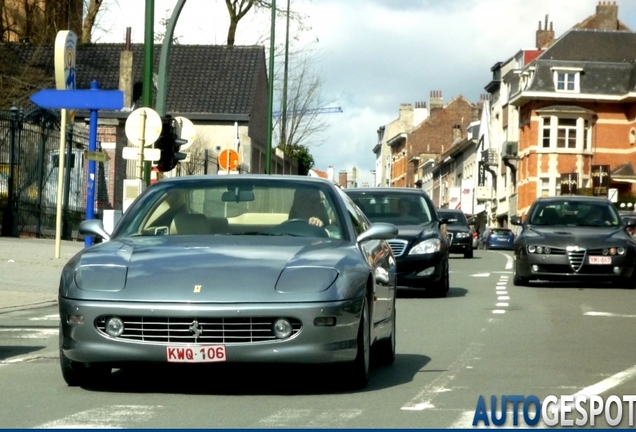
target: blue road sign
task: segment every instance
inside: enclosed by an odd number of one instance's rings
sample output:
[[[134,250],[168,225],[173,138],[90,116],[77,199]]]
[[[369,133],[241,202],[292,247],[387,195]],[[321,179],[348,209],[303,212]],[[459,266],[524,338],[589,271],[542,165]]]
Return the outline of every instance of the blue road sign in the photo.
[[[46,109],[91,110],[120,110],[124,105],[124,95],[122,91],[118,90],[82,89],[84,90],[70,89],[63,90],[51,89],[42,89],[30,97],[30,100],[37,105]]]

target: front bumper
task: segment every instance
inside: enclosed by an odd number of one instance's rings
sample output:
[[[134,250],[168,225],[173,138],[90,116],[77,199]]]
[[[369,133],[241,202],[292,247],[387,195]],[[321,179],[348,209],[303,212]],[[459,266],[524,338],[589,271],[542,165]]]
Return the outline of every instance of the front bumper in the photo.
[[[361,299],[336,302],[296,304],[237,304],[229,305],[207,304],[174,304],[86,301],[59,298],[59,306],[62,336],[62,349],[66,357],[76,362],[109,364],[114,367],[143,362],[167,363],[167,347],[205,347],[207,344],[193,344],[173,342],[135,341],[112,337],[97,329],[96,323],[100,317],[106,316],[162,318],[183,320],[207,318],[264,317],[286,317],[298,319],[302,326],[296,334],[284,340],[232,343],[225,343],[227,363],[241,362],[258,363],[304,363],[309,364],[351,361],[355,359],[357,347],[356,339],[362,303]],[[336,325],[328,327],[315,326],[314,318],[336,316]],[[81,315],[84,319],[83,324],[68,324],[68,315]]]
[[[440,251],[431,254],[398,256],[396,259],[397,277],[397,286],[416,288],[423,288],[440,282],[444,276],[444,269],[446,261],[446,254]]]
[[[572,258],[566,254],[559,255],[529,254],[525,250],[515,258],[516,273],[520,276],[527,279],[554,280],[578,280],[583,279],[608,280],[622,280],[630,278],[634,271],[635,259],[628,254],[621,256],[611,256],[611,264],[591,264],[590,256],[600,256],[586,254],[581,257]],[[618,272],[614,271],[615,267],[619,268]],[[535,271],[533,265],[537,266]]]

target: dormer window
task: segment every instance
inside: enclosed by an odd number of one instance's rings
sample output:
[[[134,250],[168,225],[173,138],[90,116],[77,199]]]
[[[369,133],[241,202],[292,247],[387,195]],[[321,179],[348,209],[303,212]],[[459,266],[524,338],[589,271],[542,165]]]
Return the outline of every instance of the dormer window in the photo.
[[[569,92],[576,93],[580,92],[580,75],[582,71],[582,68],[554,67],[552,68],[555,87],[555,92]]]

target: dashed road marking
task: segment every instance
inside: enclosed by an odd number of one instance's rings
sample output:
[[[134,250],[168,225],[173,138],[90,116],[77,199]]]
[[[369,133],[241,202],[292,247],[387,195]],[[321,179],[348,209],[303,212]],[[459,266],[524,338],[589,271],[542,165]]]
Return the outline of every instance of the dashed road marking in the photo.
[[[264,427],[299,427],[300,424],[304,427],[339,427],[345,422],[360,416],[364,413],[362,409],[339,409],[324,411],[319,411],[311,409],[284,409],[263,419],[259,422],[259,426]]]
[[[155,412],[164,407],[160,406],[130,405],[115,405],[113,406],[96,408],[83,411],[65,417],[60,419],[45,423],[34,428],[51,428],[56,429],[79,428],[126,428],[131,427],[131,423],[144,423],[155,415]]]

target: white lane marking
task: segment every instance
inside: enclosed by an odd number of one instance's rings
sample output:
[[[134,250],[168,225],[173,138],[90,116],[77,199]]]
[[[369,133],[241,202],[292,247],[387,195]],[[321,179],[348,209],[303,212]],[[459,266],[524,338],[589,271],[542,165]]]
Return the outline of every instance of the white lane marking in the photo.
[[[315,410],[307,409],[284,409],[261,420],[258,424],[262,427],[298,427],[299,425],[315,427],[339,427],[342,423],[360,416],[364,413],[362,409],[340,409],[316,412]]]
[[[32,328],[12,328],[10,329],[0,329],[0,332],[13,333],[23,333],[16,336],[15,335],[11,335],[12,338],[23,339],[37,339],[46,338],[55,335],[56,337],[59,333],[59,328],[40,328],[36,329]]]
[[[490,273],[478,273],[480,274],[476,274],[470,275],[473,277],[489,277],[490,275]]]
[[[496,293],[498,295],[506,295],[509,293],[505,290],[497,290]]]
[[[506,301],[510,300],[510,297],[508,296],[499,296],[498,299],[500,301]]]
[[[592,311],[588,312],[585,312],[584,315],[589,316],[597,316],[612,317],[631,318],[635,318],[636,316],[636,315],[624,314],[620,314],[604,312],[599,312]]]
[[[503,284],[503,286],[507,285],[507,281],[500,281],[499,283],[498,281],[496,285],[498,286],[502,286]]]
[[[129,405],[114,405],[114,406],[95,408],[79,412],[54,421],[48,422],[36,427],[37,428],[52,428],[56,429],[71,428],[126,428],[131,427],[130,423],[138,423],[145,422],[155,415],[155,411],[164,407],[160,406]]]
[[[3,366],[16,363],[28,362],[29,361],[39,359],[42,357],[40,356],[29,354],[13,357],[9,359],[1,361],[0,362],[0,367]]]
[[[482,348],[483,344],[472,343],[467,350],[462,353],[457,360],[450,365],[447,370],[434,380],[428,384],[408,403],[400,408],[403,410],[420,411],[426,409],[434,408],[432,401],[437,394],[449,391],[449,384],[461,370],[463,370],[469,362],[474,361],[477,353]]]
[[[508,303],[500,302],[501,303],[497,303],[496,306],[499,307],[508,307],[509,305]]]
[[[59,321],[59,315],[57,314],[51,314],[53,315],[48,315],[40,317],[34,317],[28,319],[32,321],[48,320]]]
[[[497,314],[505,314],[506,310],[496,309],[492,311],[492,313]]]

